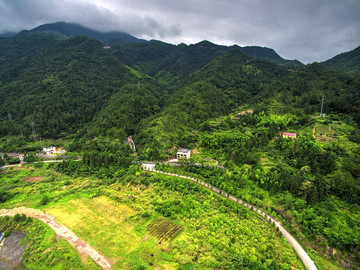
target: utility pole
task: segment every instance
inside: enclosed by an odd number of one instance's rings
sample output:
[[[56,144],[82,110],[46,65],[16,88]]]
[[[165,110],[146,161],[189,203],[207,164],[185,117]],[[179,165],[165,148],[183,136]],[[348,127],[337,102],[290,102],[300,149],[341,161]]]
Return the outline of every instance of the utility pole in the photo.
[[[36,131],[35,130],[35,125],[34,121],[31,121],[32,131],[32,135],[35,142]]]
[[[324,94],[323,94],[321,106],[321,110],[320,117],[325,117],[325,114],[323,112],[323,108],[324,98]]]
[[[8,113],[8,118],[11,122],[12,118],[11,113]]]

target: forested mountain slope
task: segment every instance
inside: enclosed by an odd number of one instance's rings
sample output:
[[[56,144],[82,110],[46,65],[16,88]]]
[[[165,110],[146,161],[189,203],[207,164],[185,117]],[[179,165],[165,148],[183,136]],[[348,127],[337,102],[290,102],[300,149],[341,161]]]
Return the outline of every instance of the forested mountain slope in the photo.
[[[334,68],[343,71],[347,72],[356,73],[358,74],[360,71],[360,46],[355,49],[351,51],[342,53],[324,62],[323,62],[326,66]]]
[[[244,54],[238,49],[234,49],[217,57],[201,69],[191,74],[186,81],[184,86],[175,91],[170,97],[166,103],[162,112],[152,118],[152,121],[147,121],[149,129],[143,129],[140,136],[150,140],[154,139],[172,144],[177,142],[184,131],[191,129],[198,129],[201,124],[211,117],[220,116],[229,113],[232,109],[245,103],[249,103],[266,85],[274,80],[284,77],[289,73],[286,68],[261,60],[252,58]]]
[[[113,94],[101,111],[95,116],[89,127],[93,135],[101,135],[113,138],[122,138],[124,141],[127,135],[136,134],[141,130],[140,121],[146,119],[151,116],[160,111],[161,101],[161,94],[156,86],[149,83],[143,83],[139,84],[127,84],[119,89],[119,91]]]
[[[8,67],[0,68],[0,93],[2,97],[0,101],[0,113],[2,117],[0,127],[0,134],[31,134],[31,122],[34,122],[37,133],[46,137],[57,137],[61,134],[74,133],[92,119],[96,112],[100,110],[104,103],[125,84],[136,82],[136,76],[131,73],[129,69],[104,49],[100,42],[84,37],[77,37],[58,42],[53,45],[38,51],[34,54],[30,53],[26,56],[14,62]]]
[[[237,49],[247,55],[258,59],[263,60],[289,68],[298,68],[303,65],[295,60],[286,60],[282,58],[272,49],[254,46],[240,47],[236,45],[232,46],[223,46],[214,44],[208,41],[203,41],[196,44],[190,45],[181,44],[176,46],[158,41],[149,41],[151,42],[138,44],[120,44],[112,48],[113,54],[126,64],[140,71],[155,77],[161,82],[168,84],[172,84],[175,82],[179,82],[191,73],[199,69],[216,57],[232,49]]]
[[[159,66],[161,62],[173,52],[177,48],[174,45],[155,40],[145,43],[132,43],[126,44],[116,45],[112,47],[112,51],[113,55],[117,57],[121,61],[137,70],[138,70],[147,74],[154,74],[154,69]]]
[[[254,46],[247,46],[245,47],[240,47],[240,50],[246,54],[253,57],[269,61],[278,64],[282,65],[286,67],[296,69],[304,65],[300,61],[296,60],[287,60],[278,55],[273,49],[264,47]]]
[[[315,63],[306,66],[284,78],[274,82],[265,89],[257,98],[266,101],[270,110],[272,109],[276,112],[290,112],[294,109],[300,109],[306,114],[320,113],[322,96],[324,95],[324,102],[323,113],[331,113],[347,115],[352,117],[356,122],[360,123],[360,82],[359,77],[353,76],[333,70],[321,64]],[[275,108],[269,104],[276,99],[279,102],[284,106]]]
[[[15,36],[7,38],[0,38],[0,64],[1,66],[10,64],[11,62],[16,60],[29,54],[35,53],[37,51],[43,48],[50,46],[60,40],[65,39],[65,37],[55,32],[42,32],[40,33],[19,34]]]

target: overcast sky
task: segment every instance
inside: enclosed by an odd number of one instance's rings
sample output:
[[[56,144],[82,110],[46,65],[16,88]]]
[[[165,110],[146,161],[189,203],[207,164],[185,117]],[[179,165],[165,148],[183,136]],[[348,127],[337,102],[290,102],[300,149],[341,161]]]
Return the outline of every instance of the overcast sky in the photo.
[[[25,0],[0,0],[0,33],[11,31],[29,30],[41,24],[59,21],[74,22],[93,29],[104,31],[116,30],[129,33],[139,38],[150,39],[156,39],[175,44],[183,43],[190,44],[205,40],[224,45],[237,44],[241,46],[255,45],[273,48],[283,57],[287,59],[297,59],[305,63],[326,60],[340,53],[354,49],[360,45],[360,0],[155,0]]]

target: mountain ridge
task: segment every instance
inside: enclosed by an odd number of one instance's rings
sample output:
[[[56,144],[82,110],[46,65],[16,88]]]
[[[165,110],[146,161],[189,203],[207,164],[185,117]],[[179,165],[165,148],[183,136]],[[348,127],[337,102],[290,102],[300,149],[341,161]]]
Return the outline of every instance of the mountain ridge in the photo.
[[[360,46],[358,46],[358,47],[350,51],[342,53],[339,54],[330,59],[323,62],[322,63],[327,66],[333,68],[343,71],[353,73],[360,73]]]
[[[0,36],[2,38],[7,38],[21,34],[22,35],[53,31],[51,32],[56,32],[65,37],[70,38],[75,36],[82,35],[99,40],[104,46],[113,46],[121,44],[139,44],[153,42],[153,40],[149,41],[137,38],[127,33],[116,31],[102,32],[88,28],[79,24],[67,22],[56,22],[54,23],[49,23],[38,26],[30,30],[24,30],[14,35],[11,33],[5,33]],[[170,44],[175,47],[182,46],[184,45],[195,48],[207,48],[216,46],[217,49],[223,48],[221,49],[236,47],[240,48],[245,53],[253,57],[262,59],[276,63],[291,68],[297,68],[303,65],[302,63],[296,60],[291,60],[285,59],[278,55],[274,49],[265,47],[255,46],[249,46],[241,47],[235,44],[231,46],[218,45],[206,40],[202,41],[195,44],[186,45],[184,44],[173,45],[175,44]]]
[[[75,23],[61,22],[56,22],[52,23],[43,24],[34,28],[30,30],[24,30],[18,33],[25,34],[39,32],[50,31],[54,31],[59,33],[69,38],[80,35],[82,35],[99,40],[101,42],[105,45],[112,42],[117,43],[135,43],[148,42],[137,38],[129,34],[124,32],[116,31],[103,32],[91,29]]]

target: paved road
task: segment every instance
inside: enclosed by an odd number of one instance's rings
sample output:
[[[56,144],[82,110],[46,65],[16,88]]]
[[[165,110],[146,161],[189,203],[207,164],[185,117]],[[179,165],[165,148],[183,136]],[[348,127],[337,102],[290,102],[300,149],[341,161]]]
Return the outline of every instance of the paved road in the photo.
[[[242,200],[223,192],[220,194],[239,204],[243,205],[267,220],[271,223],[275,223],[275,225],[288,241],[300,258],[305,266],[307,270],[318,270],[314,262],[295,238],[285,229],[281,223],[268,214],[254,206]],[[191,180],[219,194],[220,190],[206,183],[196,179],[196,178],[185,176],[154,170],[147,170],[154,172],[174,176]]]
[[[84,255],[88,256],[104,270],[112,270],[112,264],[110,260],[101,254],[92,247],[85,242],[74,234],[71,230],[66,227],[61,225],[53,220],[55,218],[47,214],[46,214],[40,210],[31,208],[19,207],[20,208],[8,209],[0,209],[0,216],[13,216],[17,214],[24,214],[27,216],[38,219],[53,229],[58,236],[65,239],[77,250],[82,260]]]

